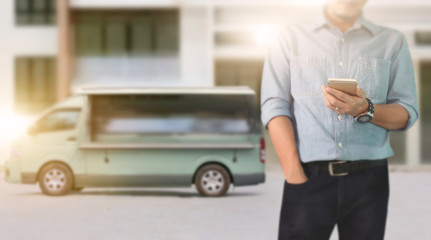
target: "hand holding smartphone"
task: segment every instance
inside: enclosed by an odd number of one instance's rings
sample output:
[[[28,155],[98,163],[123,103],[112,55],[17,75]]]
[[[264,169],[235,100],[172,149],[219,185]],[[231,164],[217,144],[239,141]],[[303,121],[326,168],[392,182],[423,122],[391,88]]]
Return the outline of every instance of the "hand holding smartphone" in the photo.
[[[328,87],[330,87],[341,91],[350,95],[356,95],[357,81],[356,79],[352,79],[336,78],[329,78],[328,81]]]

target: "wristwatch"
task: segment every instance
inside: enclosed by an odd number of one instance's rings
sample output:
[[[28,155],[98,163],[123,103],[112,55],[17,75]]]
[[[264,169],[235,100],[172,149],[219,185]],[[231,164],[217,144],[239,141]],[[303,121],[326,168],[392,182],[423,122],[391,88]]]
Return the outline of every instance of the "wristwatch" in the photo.
[[[369,106],[367,112],[360,114],[354,118],[355,122],[362,123],[367,123],[371,121],[374,116],[374,106],[371,100],[367,98],[366,99],[368,102]]]

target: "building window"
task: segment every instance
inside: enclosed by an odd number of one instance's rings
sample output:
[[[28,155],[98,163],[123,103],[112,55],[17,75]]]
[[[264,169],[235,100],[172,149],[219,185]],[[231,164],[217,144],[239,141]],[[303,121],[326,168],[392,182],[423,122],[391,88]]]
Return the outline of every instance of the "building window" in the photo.
[[[389,158],[389,162],[392,164],[406,164],[407,159],[406,158],[406,132],[402,131],[403,132],[397,131],[390,131],[390,145],[394,152],[393,156]]]
[[[56,60],[52,57],[17,57],[15,63],[15,107],[18,112],[26,114],[32,114],[40,112],[56,102]]]
[[[151,11],[123,12],[97,11],[93,12],[89,11],[78,12],[74,17],[76,18],[76,40],[78,55],[83,56],[129,56],[177,54],[179,46],[179,20],[178,11],[174,10],[153,10]]]
[[[415,38],[416,44],[421,45],[431,45],[431,31],[419,31],[415,33]]]
[[[215,69],[215,86],[247,86],[254,90],[256,94],[256,100],[258,105],[260,106],[260,100],[261,83],[263,68],[264,60],[230,60],[225,59],[221,60],[216,60],[214,65]]]
[[[56,0],[15,0],[15,9],[16,25],[55,25],[55,18]]]
[[[424,61],[420,63],[420,104],[420,113],[419,113],[421,120],[421,137],[422,163],[426,164],[430,164],[431,162],[431,110],[431,61]]]
[[[119,10],[113,11],[103,10],[78,10],[71,15],[74,23],[74,48],[76,52],[75,79],[72,84],[79,88],[99,85],[129,87],[155,83],[162,83],[166,84],[177,83],[180,78],[179,41],[179,15],[178,10]]]
[[[214,38],[216,46],[247,46],[251,47],[257,45],[255,38],[254,40],[253,32],[247,31],[239,31],[237,32],[218,32],[215,34],[215,38]]]

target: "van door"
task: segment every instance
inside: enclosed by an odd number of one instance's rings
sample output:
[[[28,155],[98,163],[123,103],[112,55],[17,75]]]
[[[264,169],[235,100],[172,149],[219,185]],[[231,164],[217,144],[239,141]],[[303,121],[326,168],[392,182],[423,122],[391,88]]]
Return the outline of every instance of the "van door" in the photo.
[[[154,149],[145,144],[138,144],[133,146],[126,144],[110,144],[101,146],[107,146],[107,149],[94,149],[86,151],[88,171],[87,179],[91,185],[98,186],[170,186],[191,185],[192,173],[193,158],[185,156],[189,152],[183,153],[170,149]]]
[[[70,164],[77,150],[77,136],[78,132],[77,125],[80,115],[81,109],[77,108],[66,108],[64,109],[57,109],[49,113],[39,120],[29,131],[30,136],[27,144],[28,148],[24,152],[24,159],[29,159],[22,166],[22,172],[25,173],[37,172],[39,167],[45,162],[52,160],[63,161]]]

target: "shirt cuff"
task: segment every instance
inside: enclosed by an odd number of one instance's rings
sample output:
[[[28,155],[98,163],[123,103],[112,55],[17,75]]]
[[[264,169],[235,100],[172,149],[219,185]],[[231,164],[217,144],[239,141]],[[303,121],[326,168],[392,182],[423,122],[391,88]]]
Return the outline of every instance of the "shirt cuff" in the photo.
[[[395,102],[395,103],[400,105],[406,109],[409,115],[409,119],[405,128],[397,130],[394,131],[403,131],[407,130],[417,121],[418,117],[418,111],[417,113],[416,109],[409,105],[401,102]]]
[[[281,116],[287,116],[292,119],[292,115],[290,109],[290,103],[287,101],[283,99],[269,99],[269,100],[263,103],[261,107],[261,120],[265,129],[268,130],[268,124],[274,117]]]

